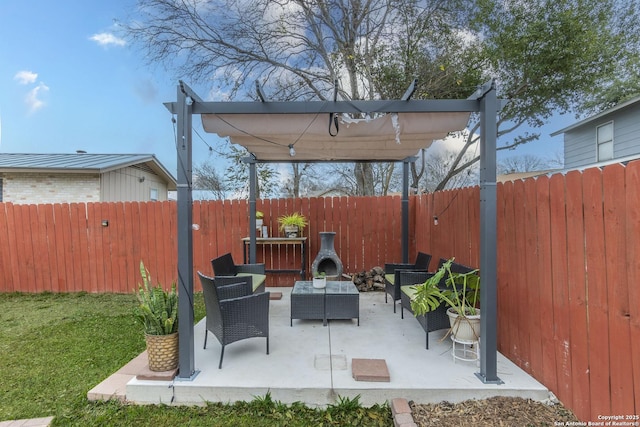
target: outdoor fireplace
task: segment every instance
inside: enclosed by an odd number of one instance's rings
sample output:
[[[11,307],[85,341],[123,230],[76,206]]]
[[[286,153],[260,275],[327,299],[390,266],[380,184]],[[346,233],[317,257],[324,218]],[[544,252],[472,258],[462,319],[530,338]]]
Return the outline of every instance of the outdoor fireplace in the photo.
[[[342,276],[343,266],[335,250],[334,245],[335,232],[320,232],[321,244],[321,248],[312,264],[311,271],[314,277],[315,277],[317,273],[325,272],[325,277],[329,280],[340,280],[341,276]]]

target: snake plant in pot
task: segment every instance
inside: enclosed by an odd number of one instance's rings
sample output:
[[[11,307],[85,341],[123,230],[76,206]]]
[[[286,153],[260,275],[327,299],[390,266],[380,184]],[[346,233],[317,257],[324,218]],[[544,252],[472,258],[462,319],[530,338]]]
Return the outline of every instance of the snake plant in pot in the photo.
[[[456,339],[468,341],[477,341],[480,335],[480,311],[478,307],[480,286],[480,279],[477,269],[461,273],[452,271],[453,258],[448,260],[430,277],[422,284],[415,285],[415,295],[411,302],[411,308],[416,316],[421,315],[436,309],[443,303],[448,306],[447,313],[450,319],[451,331]]]
[[[138,285],[137,296],[138,304],[134,311],[137,321],[143,326],[147,347],[149,362],[149,369],[153,371],[169,371],[177,368],[179,355],[178,346],[178,298],[175,282],[167,292],[160,284],[153,286],[150,274],[141,260],[140,271],[143,283]]]

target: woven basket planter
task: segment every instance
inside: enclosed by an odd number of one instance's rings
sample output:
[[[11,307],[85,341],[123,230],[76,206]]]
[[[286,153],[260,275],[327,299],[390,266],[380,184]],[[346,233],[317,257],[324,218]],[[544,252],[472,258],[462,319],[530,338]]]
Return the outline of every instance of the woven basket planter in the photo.
[[[149,368],[152,371],[169,371],[177,368],[179,359],[179,347],[178,332],[168,335],[145,335],[148,356]]]

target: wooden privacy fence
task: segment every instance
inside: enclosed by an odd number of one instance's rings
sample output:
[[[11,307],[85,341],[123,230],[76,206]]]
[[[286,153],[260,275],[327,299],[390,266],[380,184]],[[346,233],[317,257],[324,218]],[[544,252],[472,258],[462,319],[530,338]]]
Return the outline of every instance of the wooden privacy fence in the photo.
[[[165,284],[175,282],[177,272],[177,225],[176,202],[145,202],[18,205],[0,202],[0,291],[49,292],[132,292],[140,281],[139,264],[142,259],[155,281]],[[335,247],[346,272],[355,272],[381,265],[387,260],[401,261],[400,197],[343,197],[336,198],[279,199],[258,201],[257,209],[265,213],[265,221],[271,235],[278,235],[277,217],[288,213],[300,212],[308,218],[310,224],[304,231],[307,241],[307,272],[320,247],[319,231],[336,231]],[[210,259],[230,251],[238,264],[243,262],[243,238],[249,234],[248,207],[246,200],[193,202],[193,246],[194,270],[212,274]],[[300,251],[286,246],[269,248],[260,246],[257,260],[277,269],[300,269]],[[301,276],[294,274],[268,275],[268,286],[290,286]],[[200,283],[195,281],[196,290]]]
[[[583,421],[599,421],[598,416],[640,414],[640,250],[640,160],[627,165],[615,164],[602,169],[596,168],[506,183],[498,185],[497,223],[498,350],[546,386]],[[421,197],[412,212],[418,249],[435,254],[434,258],[455,255],[460,262],[474,266],[479,266],[479,188],[430,194]]]
[[[497,210],[498,350],[553,391],[563,403],[584,420],[598,420],[597,416],[640,414],[640,356],[640,328],[640,197],[640,161],[628,164],[499,184]],[[138,264],[143,259],[155,279],[167,284],[175,280],[177,267],[176,202],[27,205],[0,204],[0,291],[47,291],[130,292],[139,281]],[[256,208],[263,212],[271,234],[277,233],[277,216],[298,211],[309,217],[307,269],[319,250],[319,231],[336,231],[336,250],[348,273],[358,272],[389,261],[401,261],[399,197],[345,197],[259,200]],[[410,258],[419,250],[433,254],[436,263],[438,258],[455,256],[459,262],[473,266],[479,265],[479,188],[468,188],[410,197]],[[238,263],[243,258],[242,238],[248,235],[248,210],[246,200],[194,202],[194,270],[211,273],[210,258],[230,250]],[[298,268],[300,255],[283,248],[275,254],[259,251],[259,260],[277,268]],[[297,275],[269,276],[268,285],[291,285]]]
[[[640,414],[640,334],[640,190],[640,161],[623,166],[619,164],[584,171],[507,183],[498,187],[498,331],[500,351],[548,387],[582,420],[598,421],[598,416]]]

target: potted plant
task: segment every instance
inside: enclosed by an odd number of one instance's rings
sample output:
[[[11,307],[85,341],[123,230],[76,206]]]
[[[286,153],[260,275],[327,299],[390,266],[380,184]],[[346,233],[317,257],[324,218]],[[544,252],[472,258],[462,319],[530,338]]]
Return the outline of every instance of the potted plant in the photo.
[[[313,287],[318,289],[322,289],[326,287],[326,273],[324,272],[316,272],[315,274],[314,272],[313,283]]]
[[[415,316],[423,315],[427,312],[435,310],[444,302],[448,307],[447,314],[450,320],[451,332],[456,339],[463,341],[477,341],[480,335],[480,310],[478,306],[479,301],[480,279],[477,269],[464,273],[458,273],[450,271],[454,258],[448,260],[430,277],[423,284],[415,285],[415,294],[410,304]],[[446,286],[441,287],[443,277]]]
[[[308,225],[308,222],[305,216],[298,212],[287,215],[283,215],[278,218],[279,227],[286,237],[298,237],[298,233],[302,234],[302,229]]]
[[[138,285],[137,295],[138,305],[134,310],[135,317],[142,326],[145,334],[149,364],[149,369],[153,371],[169,371],[177,368],[179,355],[178,346],[178,298],[175,282],[169,291],[164,290],[160,284],[153,286],[150,274],[141,260],[140,271],[143,283]]]
[[[265,214],[261,211],[256,211],[256,229],[262,230],[264,215]]]

